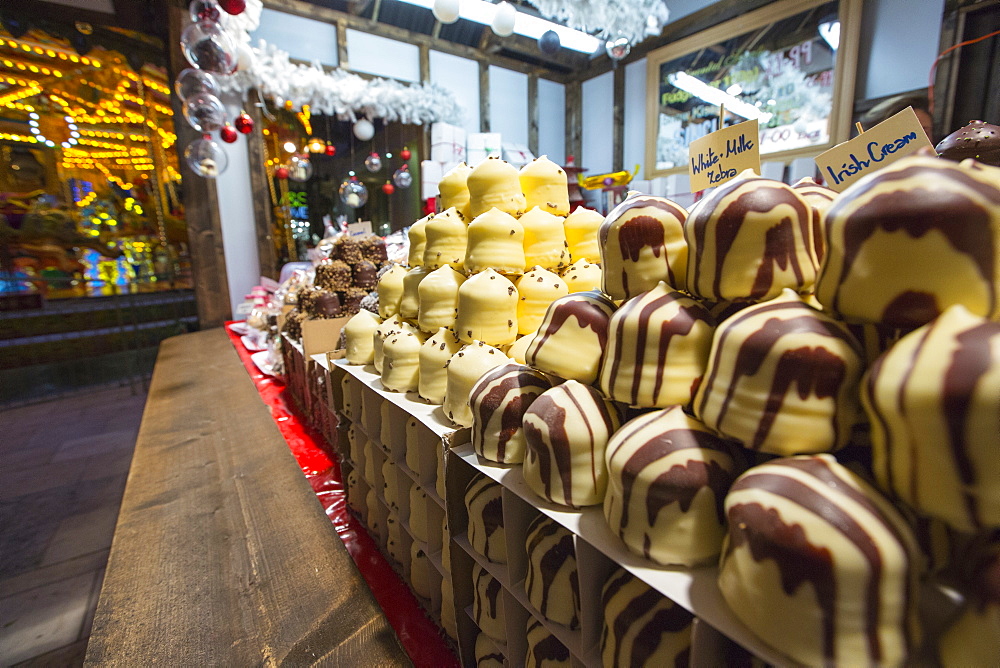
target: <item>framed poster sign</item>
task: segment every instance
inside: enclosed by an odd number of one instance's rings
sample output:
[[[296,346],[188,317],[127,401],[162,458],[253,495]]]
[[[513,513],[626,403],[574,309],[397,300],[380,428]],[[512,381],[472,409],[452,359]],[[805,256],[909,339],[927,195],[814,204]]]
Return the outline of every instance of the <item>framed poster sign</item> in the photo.
[[[647,135],[645,173],[647,179],[687,170],[688,144],[718,129],[720,104],[726,107],[726,126],[754,119],[760,124],[760,154],[764,160],[816,155],[849,137],[861,9],[861,0],[782,0],[649,53],[647,64]]]

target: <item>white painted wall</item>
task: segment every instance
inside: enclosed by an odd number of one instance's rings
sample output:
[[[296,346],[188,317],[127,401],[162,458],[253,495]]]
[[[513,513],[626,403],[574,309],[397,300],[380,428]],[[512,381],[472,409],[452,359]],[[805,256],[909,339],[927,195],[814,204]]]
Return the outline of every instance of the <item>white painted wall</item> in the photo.
[[[490,131],[501,133],[501,142],[506,145],[512,142],[528,146],[528,102],[527,98],[528,78],[526,74],[490,65],[489,69],[490,85],[489,97],[490,105]]]
[[[262,39],[289,53],[290,57],[310,62],[317,60],[324,65],[338,66],[338,49],[336,25],[264,8],[262,11],[259,28],[251,34],[251,43],[256,47],[258,39]]]
[[[359,31],[347,29],[348,62],[351,70],[412,82],[420,82],[419,66],[419,46]]]
[[[581,156],[578,156],[577,165],[586,169],[590,175],[610,172],[613,168],[613,106],[614,102],[613,85],[613,72],[608,72],[582,83],[582,137]]]
[[[859,67],[855,99],[871,99],[927,87],[930,68],[939,51],[940,30],[945,0],[867,0],[864,4],[859,49]]]
[[[630,171],[634,170],[637,164],[644,167],[645,159],[646,135],[646,90],[647,62],[645,58],[625,66],[624,138],[623,155],[623,168]],[[644,173],[640,170],[640,176]]]
[[[462,108],[464,113],[462,126],[468,133],[481,131],[480,112],[480,100],[479,65],[476,61],[432,50],[429,53],[430,81],[447,89]]]
[[[565,123],[566,119],[565,98],[565,85],[543,79],[538,79],[538,155],[548,155],[550,160],[558,164],[565,164],[566,153],[565,144]]]
[[[259,263],[253,206],[254,194],[251,189],[250,169],[246,138],[242,136],[233,144],[218,142],[228,156],[228,167],[216,180],[228,285],[233,319],[244,319],[246,315],[238,315],[236,309],[253,287],[259,283]],[[234,118],[239,112],[241,101],[235,97],[224,97],[228,118]]]

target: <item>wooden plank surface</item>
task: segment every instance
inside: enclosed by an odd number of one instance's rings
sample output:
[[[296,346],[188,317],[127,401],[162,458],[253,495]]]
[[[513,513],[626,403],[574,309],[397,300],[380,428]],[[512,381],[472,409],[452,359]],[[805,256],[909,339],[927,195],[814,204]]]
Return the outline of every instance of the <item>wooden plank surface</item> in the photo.
[[[172,338],[162,343],[144,413],[85,661],[90,666],[174,665],[193,666],[408,665],[405,653],[291,454],[225,334],[219,328]]]

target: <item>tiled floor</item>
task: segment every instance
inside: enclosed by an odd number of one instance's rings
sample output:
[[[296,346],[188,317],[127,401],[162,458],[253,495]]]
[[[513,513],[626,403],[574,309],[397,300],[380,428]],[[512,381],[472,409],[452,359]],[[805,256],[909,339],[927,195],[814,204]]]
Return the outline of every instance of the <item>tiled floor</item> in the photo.
[[[0,411],[0,666],[78,666],[82,663],[145,400],[141,389],[126,386],[94,389],[52,401]]]

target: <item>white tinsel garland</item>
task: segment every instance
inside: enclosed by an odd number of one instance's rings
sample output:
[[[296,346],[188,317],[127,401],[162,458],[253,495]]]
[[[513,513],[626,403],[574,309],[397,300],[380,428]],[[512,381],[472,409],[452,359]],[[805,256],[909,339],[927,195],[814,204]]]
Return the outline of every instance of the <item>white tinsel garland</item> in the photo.
[[[669,11],[664,0],[527,0],[545,17],[565,24],[569,27],[607,39],[614,39],[625,36],[633,46],[650,34],[659,34],[669,17]]]
[[[280,105],[289,100],[296,110],[308,104],[313,114],[333,115],[354,121],[361,117],[410,124],[426,124],[438,122],[461,124],[463,111],[449,91],[434,84],[403,84],[393,80],[377,78],[370,80],[339,69],[326,72],[317,61],[310,66],[292,63],[287,53],[261,39],[258,47],[253,49],[254,61],[247,70],[242,70],[230,77],[220,78],[220,85],[225,91],[240,94],[245,100],[249,90],[254,87]]]

